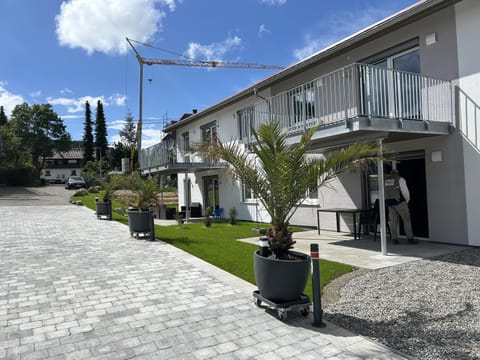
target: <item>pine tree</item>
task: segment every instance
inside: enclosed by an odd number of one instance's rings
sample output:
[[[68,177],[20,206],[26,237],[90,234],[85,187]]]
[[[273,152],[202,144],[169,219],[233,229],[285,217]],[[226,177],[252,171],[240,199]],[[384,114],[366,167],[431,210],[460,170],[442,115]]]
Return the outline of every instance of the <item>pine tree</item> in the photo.
[[[94,142],[92,124],[90,105],[88,101],[86,101],[85,106],[85,114],[84,133],[82,143],[84,150],[84,165],[89,161],[94,161]]]
[[[108,144],[107,139],[107,131],[105,118],[103,109],[103,105],[99,99],[97,105],[96,113],[95,130],[95,145],[98,149],[99,153],[99,159],[105,159],[106,157]]]
[[[134,119],[131,113],[128,113],[125,119],[125,123],[123,128],[119,133],[122,143],[129,149],[129,153],[126,157],[130,157],[130,171],[133,171],[133,164],[137,161],[136,138],[136,127],[134,123]]]
[[[8,120],[6,115],[4,111],[4,107],[2,106],[0,106],[0,126],[5,125],[8,123]]]

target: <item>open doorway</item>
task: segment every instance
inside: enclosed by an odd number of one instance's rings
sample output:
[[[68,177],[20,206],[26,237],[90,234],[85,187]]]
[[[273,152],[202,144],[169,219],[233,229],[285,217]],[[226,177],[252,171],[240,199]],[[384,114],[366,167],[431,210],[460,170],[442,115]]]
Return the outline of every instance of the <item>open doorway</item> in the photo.
[[[429,239],[429,234],[426,181],[425,160],[423,149],[422,151],[416,151],[400,153],[395,156],[396,166],[401,176],[405,177],[410,194],[410,201],[409,206],[411,217],[412,227],[413,233],[415,237]],[[367,206],[372,207],[375,200],[379,197],[378,193],[377,170],[376,166],[372,166],[367,177],[367,191],[368,195]],[[400,235],[405,236],[402,222],[400,220]]]
[[[426,183],[425,160],[424,156],[420,157],[408,157],[408,154],[404,154],[407,156],[400,156],[397,165],[400,175],[405,178],[410,194],[410,201],[409,206],[410,210],[413,233],[415,237],[428,238],[429,236]],[[400,234],[404,235],[403,228],[402,226]]]

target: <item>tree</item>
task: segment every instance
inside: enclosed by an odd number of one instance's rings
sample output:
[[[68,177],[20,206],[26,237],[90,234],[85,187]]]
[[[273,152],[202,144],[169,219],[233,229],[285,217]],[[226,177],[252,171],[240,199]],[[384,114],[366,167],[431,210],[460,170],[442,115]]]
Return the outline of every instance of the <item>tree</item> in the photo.
[[[95,130],[95,146],[98,150],[100,159],[106,159],[108,145],[107,138],[107,131],[105,118],[104,114],[103,105],[99,99],[97,105],[96,113]]]
[[[131,149],[125,144],[121,142],[115,142],[112,149],[110,153],[110,160],[112,168],[116,169],[114,168],[120,169],[121,167],[121,159],[130,157],[131,153]]]
[[[8,119],[4,111],[4,107],[2,106],[0,106],[0,126],[5,125],[8,123]]]
[[[62,119],[57,115],[50,104],[35,104],[31,107],[26,103],[16,106],[12,112],[10,123],[14,132],[21,140],[23,147],[28,150],[31,155],[33,165],[39,173],[44,167],[46,157],[52,156],[54,150],[59,151],[68,151],[71,147],[71,136],[67,131]]]
[[[84,133],[82,142],[84,150],[84,160],[83,167],[89,161],[94,161],[94,143],[92,123],[90,105],[88,101],[86,101],[85,106],[85,114]]]
[[[21,139],[16,135],[11,127],[3,125],[4,126],[0,126],[0,167],[9,167],[17,168],[28,165],[28,166],[32,166],[31,156],[22,143]]]
[[[125,119],[125,123],[122,129],[119,134],[121,138],[122,143],[126,145],[129,149],[129,153],[124,157],[130,157],[130,171],[133,171],[133,165],[136,161],[137,154],[136,147],[136,127],[134,123],[134,119],[131,113],[128,113]]]
[[[274,121],[260,126],[257,131],[251,129],[256,141],[250,148],[253,154],[247,151],[242,145],[233,141],[224,145],[219,139],[200,145],[200,151],[216,158],[221,158],[233,167],[235,176],[244,182],[256,195],[271,218],[272,227],[268,234],[269,245],[275,257],[279,259],[288,259],[288,253],[294,243],[288,227],[289,221],[300,204],[307,198],[309,190],[317,189],[347,169],[358,163],[363,163],[377,157],[378,146],[376,142],[359,142],[330,153],[324,157],[309,157],[307,153],[311,138],[317,130],[316,127],[304,133],[298,144],[288,145],[286,135],[279,124]]]

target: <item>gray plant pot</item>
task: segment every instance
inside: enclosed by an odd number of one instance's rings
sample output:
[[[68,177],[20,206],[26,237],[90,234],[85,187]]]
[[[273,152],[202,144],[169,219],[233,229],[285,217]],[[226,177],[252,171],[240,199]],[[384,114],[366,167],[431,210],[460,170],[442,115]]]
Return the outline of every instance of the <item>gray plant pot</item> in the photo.
[[[96,202],[96,214],[98,219],[103,219],[112,220],[112,203],[110,202]]]
[[[280,260],[264,257],[259,255],[258,251],[254,251],[254,268],[256,284],[260,293],[263,297],[276,303],[284,303],[297,300],[301,297],[306,285],[310,271],[311,258],[308,255],[291,251],[290,253],[295,254],[300,260]]]
[[[149,237],[150,241],[155,239],[154,230],[154,219],[152,211],[139,211],[135,209],[133,210],[128,210],[127,212],[130,232],[131,236],[135,236],[136,238],[143,237]]]

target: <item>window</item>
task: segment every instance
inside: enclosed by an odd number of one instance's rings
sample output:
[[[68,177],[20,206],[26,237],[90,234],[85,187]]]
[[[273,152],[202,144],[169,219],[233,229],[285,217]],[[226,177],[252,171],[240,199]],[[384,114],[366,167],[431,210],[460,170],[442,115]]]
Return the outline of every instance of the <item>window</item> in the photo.
[[[189,133],[190,132],[186,132],[182,134],[182,149],[184,153],[185,153],[189,152],[190,148]]]
[[[316,183],[315,185],[311,187],[308,191],[308,199],[313,200],[318,200],[318,187]]]
[[[215,139],[216,139],[217,135],[217,131],[216,122],[212,122],[208,124],[201,127],[202,141],[205,142],[210,142]]]
[[[74,168],[72,171],[71,169],[71,174],[72,176],[76,176],[77,174],[76,175],[76,171]]]
[[[288,92],[290,100],[290,109],[291,125],[297,124],[297,123],[314,118],[316,113],[316,103],[314,86],[314,82],[301,86],[296,88]]]
[[[51,176],[50,170],[45,170],[45,176]]]
[[[246,184],[242,181],[242,201],[244,202],[248,202],[252,201],[256,199],[255,195],[252,189]]]
[[[371,62],[375,67],[368,70],[366,77],[364,80],[367,85],[365,91],[368,96],[366,106],[372,116],[411,119],[421,119],[422,114],[421,107],[422,81],[420,75],[420,53],[418,47],[408,48],[401,47],[402,51],[394,52],[393,49],[387,52],[376,55]]]
[[[239,133],[239,139],[243,141],[246,140],[250,139],[251,135],[251,130],[254,124],[254,110],[253,106],[249,107],[237,112],[238,123]]]

